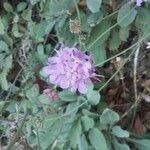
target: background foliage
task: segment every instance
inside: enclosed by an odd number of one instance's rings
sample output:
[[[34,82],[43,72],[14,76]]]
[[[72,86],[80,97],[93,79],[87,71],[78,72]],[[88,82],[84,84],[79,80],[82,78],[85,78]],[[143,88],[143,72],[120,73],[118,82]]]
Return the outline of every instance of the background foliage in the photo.
[[[113,58],[122,54],[126,62],[141,43],[146,42],[150,39],[150,3],[143,3],[142,7],[137,7],[134,2],[118,0],[51,0],[1,0],[0,3],[0,91],[0,108],[1,114],[0,123],[1,145],[2,149],[38,149],[45,150],[49,149],[56,150],[69,150],[73,149],[86,150],[129,150],[135,148],[142,150],[149,150],[150,135],[146,138],[143,136],[139,137],[129,132],[127,126],[124,130],[119,123],[121,119],[118,114],[106,105],[105,100],[101,97],[100,92],[108,84],[110,80],[99,83],[99,81],[92,85],[88,85],[88,91],[87,95],[76,94],[72,93],[68,90],[61,90],[48,83],[40,74],[41,68],[46,64],[47,58],[55,53],[54,48],[57,48],[58,42],[64,42],[68,46],[72,46],[76,43],[79,43],[80,48],[91,54],[95,65],[98,69]],[[42,95],[42,91],[46,88],[52,88],[59,94],[59,101],[53,101]],[[79,27],[74,24],[73,29],[69,28],[71,25],[70,20],[78,21]],[[75,29],[79,33],[74,33]],[[112,58],[108,59],[111,55]]]

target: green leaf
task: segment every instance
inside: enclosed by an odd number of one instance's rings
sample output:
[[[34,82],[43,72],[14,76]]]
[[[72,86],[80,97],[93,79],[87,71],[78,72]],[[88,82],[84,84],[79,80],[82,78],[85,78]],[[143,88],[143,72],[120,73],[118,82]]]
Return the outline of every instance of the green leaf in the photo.
[[[76,101],[77,99],[77,95],[76,94],[71,92],[72,91],[67,90],[63,90],[63,91],[59,93],[59,96],[62,101],[71,102],[72,101]]]
[[[20,12],[24,10],[27,6],[27,3],[23,2],[20,2],[17,6],[17,11]]]
[[[4,52],[9,53],[9,49],[7,44],[3,41],[0,41],[0,52]]]
[[[92,28],[92,29],[89,39],[87,39],[87,46],[89,46],[90,46],[90,51],[91,50],[92,50],[94,45],[99,45],[104,44],[104,43],[108,38],[110,34],[110,30],[109,29],[111,25],[111,23],[110,19],[106,19],[102,21],[99,23],[99,24]],[[107,33],[106,33],[102,36],[103,33],[106,32],[107,30]],[[91,47],[90,45],[92,44],[92,45]]]
[[[34,5],[40,1],[41,0],[30,0],[31,5]]]
[[[12,49],[13,45],[13,40],[6,32],[3,36],[3,40],[8,44],[8,47],[9,45]]]
[[[107,108],[103,111],[103,112],[101,116],[100,117],[100,122],[103,124],[108,125],[112,125],[110,126],[114,125],[118,120],[119,122],[119,115],[115,112]]]
[[[58,115],[54,115],[56,114],[52,115],[49,115],[44,117],[44,119],[42,123],[43,123],[43,128],[47,129],[51,127],[53,125],[58,121]]]
[[[32,110],[33,106],[33,105],[32,101],[26,100],[28,99],[23,99],[21,102],[21,103],[20,107],[24,109],[28,109],[27,108],[31,110]]]
[[[9,87],[8,85],[7,78],[7,70],[5,68],[0,74],[0,84],[2,88],[2,89],[7,91]]]
[[[94,84],[92,83],[90,83],[86,85],[86,87],[88,92],[92,91],[94,88]]]
[[[103,14],[102,11],[100,11],[96,13],[93,13],[89,16],[87,21],[88,23],[88,25],[89,23],[91,27],[92,27],[101,22],[103,18]]]
[[[87,40],[87,47],[89,48],[89,52],[90,51],[93,58],[93,60],[96,66],[97,64],[98,66],[98,64],[103,62],[106,58],[106,52],[104,42],[105,44],[105,42],[108,38],[110,34],[109,28],[111,25],[111,24],[110,20],[106,19],[102,21],[92,29],[91,33],[88,39]],[[105,33],[105,34],[102,33],[106,32]]]
[[[96,128],[92,128],[89,132],[89,138],[90,142],[95,149],[98,150],[107,150],[107,146],[105,138],[101,131]]]
[[[33,101],[31,100],[37,100],[37,99],[39,95],[39,89],[37,85],[35,83],[33,86],[26,91],[26,96],[29,100]]]
[[[97,114],[89,111],[90,110],[84,109],[83,108],[82,113],[83,115],[93,117],[97,116]]]
[[[87,98],[88,102],[92,105],[97,105],[99,103],[100,99],[100,93],[98,91],[94,90],[90,90],[87,94]]]
[[[0,68],[3,68],[4,64],[3,63],[5,56],[5,54],[1,53],[0,54]]]
[[[67,16],[63,16],[65,17],[59,21],[60,22],[56,24],[56,28],[57,36],[60,42],[61,41],[65,41],[65,42],[67,46],[71,46],[76,42],[78,42],[75,36],[73,36],[75,35],[71,33],[69,27],[69,18],[68,20]]]
[[[19,21],[19,16],[16,14],[13,20],[15,22],[13,23],[18,23]]]
[[[60,135],[62,136],[59,136],[58,140],[63,143],[65,142],[63,141],[67,141],[64,143],[67,144],[68,142],[70,148],[70,145],[68,140],[69,134],[70,129],[71,131],[72,123],[63,123],[63,127],[62,127]],[[60,149],[60,150],[64,150],[62,149]],[[62,119],[62,121],[63,121],[63,120]],[[65,150],[65,147],[64,149]],[[58,149],[58,150],[59,150],[59,149]]]
[[[117,50],[119,47],[121,43],[121,41],[119,37],[119,31],[116,29],[113,30],[111,35],[112,35],[110,40],[109,43],[109,49],[112,50]]]
[[[91,29],[87,22],[87,16],[84,12],[80,10],[79,12],[80,14],[81,23],[81,27],[80,28],[81,32],[87,33],[87,34],[91,32]],[[71,18],[74,19],[77,17],[77,14],[76,14]]]
[[[0,101],[0,112],[2,111],[4,104],[5,106],[5,101]]]
[[[45,30],[45,33],[48,34],[50,33],[52,29],[56,22],[55,20],[53,21],[48,21],[47,26]]]
[[[106,50],[104,46],[105,45],[101,45],[95,44],[92,49],[91,51],[93,59],[95,65],[97,65],[101,64],[101,67],[103,65],[102,61],[103,63],[106,59]]]
[[[43,44],[39,44],[37,47],[37,56],[42,63],[46,63],[44,62],[46,61],[48,56],[44,53],[44,45]]]
[[[5,55],[5,60],[3,56],[2,60],[1,64],[2,62],[2,69],[3,69],[1,73],[0,71],[0,84],[2,88],[2,89],[7,91],[9,87],[8,84],[7,77],[8,73],[12,66],[12,56],[10,55],[6,57]],[[6,54],[1,53],[4,55]],[[4,43],[3,44],[6,46]]]
[[[23,35],[23,33],[19,32],[18,25],[19,24],[15,23],[13,25],[12,31],[15,37],[18,38],[22,37]]]
[[[86,0],[87,6],[92,13],[94,13],[98,12],[101,6],[101,4],[102,0]]]
[[[127,27],[122,27],[124,28],[120,28],[119,32],[119,36],[122,41],[127,41],[127,39],[129,36],[129,29],[131,28]]]
[[[39,42],[40,42],[44,40],[43,37],[50,32],[55,22],[52,22],[51,24],[48,22],[44,20],[44,21],[39,22],[41,23],[34,24],[36,23],[31,23],[30,26],[29,31],[30,29],[30,33],[33,38]],[[43,28],[44,25],[45,28]]]
[[[133,22],[136,16],[137,12],[135,8],[133,8],[131,3],[127,3],[124,5],[119,9],[117,21],[120,26],[122,27],[126,27]]]
[[[81,116],[81,120],[83,125],[84,130],[87,131],[93,127],[94,125],[94,120],[91,118],[87,116],[83,116],[82,118]]]
[[[143,8],[139,8],[138,10],[138,14],[136,18],[136,23],[135,24],[138,29],[139,35],[142,36],[143,34],[147,34],[148,30],[149,32],[149,28],[148,28],[150,23],[149,14],[150,14],[150,10],[148,9]],[[150,34],[146,39],[150,40]]]
[[[78,145],[79,150],[88,150],[88,145],[85,135],[81,135],[83,136],[80,136],[80,143]]]
[[[4,9],[8,12],[11,13],[9,12],[13,13],[13,8],[10,3],[6,2],[3,4]]]
[[[150,22],[149,16],[150,10],[148,10],[150,9],[140,8],[139,7],[138,12],[136,19],[136,25],[138,28],[143,26],[147,26]]]
[[[140,139],[142,140],[138,139],[130,139],[130,141],[134,143],[138,150],[150,150],[150,140],[148,139]]]
[[[121,138],[125,138],[129,137],[129,132],[125,130],[124,130],[119,126],[114,126],[112,129],[112,134],[116,136]]]
[[[16,113],[16,104],[17,106],[16,101],[15,102],[14,100],[10,102],[6,109],[8,111],[11,113]]]
[[[70,143],[71,147],[75,149],[78,143],[79,145],[80,142],[80,137],[82,130],[81,126],[81,122],[80,121],[76,121],[78,122],[75,122],[70,131],[69,135]]]
[[[113,140],[113,145],[115,149],[116,150],[130,150],[130,148],[127,144],[123,144],[119,143],[118,142],[117,140]]]
[[[68,10],[74,6],[74,1],[72,0],[59,0],[55,1],[57,0],[53,0],[51,1],[46,1],[45,6],[43,12],[44,10],[44,17],[45,15],[46,19],[50,19],[52,17],[57,17],[59,16],[64,17],[65,13],[66,15],[67,10],[70,11]],[[78,0],[75,1],[78,2]]]
[[[23,11],[21,15],[22,17],[25,21],[29,21],[30,23],[32,14],[32,9],[29,8],[31,7],[28,8],[24,10]],[[30,27],[32,26],[28,25],[30,26]],[[29,27],[28,28],[30,29]]]
[[[63,124],[62,120],[57,120],[57,122],[56,120],[52,126],[49,127],[51,128],[47,128],[43,131],[39,133],[39,136],[40,144],[42,148],[42,150],[46,150],[49,149],[50,145],[55,142],[57,136],[60,134]]]
[[[77,112],[80,105],[76,100],[75,102],[69,103],[66,107],[65,115],[69,115],[70,117],[70,118],[75,116]]]
[[[0,19],[0,35],[3,35],[5,32],[5,28],[1,18]]]
[[[12,62],[13,60],[12,55],[10,55],[6,57],[4,61],[5,65],[4,63],[5,66],[4,66],[7,72],[9,72],[9,69],[13,68],[12,67]]]
[[[44,95],[40,95],[38,98],[39,102],[41,102],[43,104],[47,104],[47,105],[51,103],[51,100],[47,97]]]

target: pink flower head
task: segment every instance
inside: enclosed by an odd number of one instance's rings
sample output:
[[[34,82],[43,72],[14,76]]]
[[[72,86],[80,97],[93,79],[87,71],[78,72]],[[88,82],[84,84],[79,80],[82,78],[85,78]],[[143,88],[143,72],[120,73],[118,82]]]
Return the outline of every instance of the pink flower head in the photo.
[[[44,95],[53,100],[58,100],[59,97],[58,96],[56,92],[51,90],[52,89],[46,89],[44,90],[43,91],[43,95]]]
[[[94,72],[94,67],[92,64],[91,57],[82,52],[78,49],[75,47],[70,48],[63,45],[62,45],[60,49],[57,52],[55,56],[51,57],[49,57],[47,67],[46,65],[43,69],[43,73],[48,77],[50,83],[54,84],[61,87],[63,89],[65,89],[70,88],[72,92],[76,92],[77,90],[81,93],[85,94],[87,91],[86,85],[91,82],[90,78],[95,76],[96,75]]]

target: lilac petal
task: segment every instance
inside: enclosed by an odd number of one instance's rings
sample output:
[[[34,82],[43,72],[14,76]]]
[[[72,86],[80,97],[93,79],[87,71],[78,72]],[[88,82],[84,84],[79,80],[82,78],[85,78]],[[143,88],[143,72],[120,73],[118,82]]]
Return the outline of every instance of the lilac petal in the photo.
[[[74,92],[78,91],[77,90],[77,86],[78,87],[76,83],[73,83],[71,87],[71,91]]]
[[[60,82],[60,87],[64,89],[70,88],[69,87],[69,81],[67,79],[63,78],[62,78]]]
[[[55,72],[59,72],[61,74],[65,74],[66,72],[65,73],[65,68],[64,64],[60,63],[62,64],[58,64],[57,68],[55,68]]]
[[[92,66],[90,62],[88,60],[85,64],[85,68],[90,69]]]
[[[141,3],[144,1],[142,0],[136,0],[136,4],[137,6],[141,6]]]
[[[58,63],[56,62],[60,59],[57,57],[50,57],[49,56],[48,61],[49,64],[53,64]]]
[[[83,82],[79,82],[78,89],[79,92],[83,94],[86,94],[87,93],[87,89],[85,83]]]
[[[45,66],[42,70],[42,72],[46,75],[47,75],[51,74],[51,70],[49,66]]]
[[[50,66],[45,66],[42,70],[43,73],[47,75],[49,75],[55,73],[56,73],[56,66],[54,65],[48,65]]]
[[[55,74],[49,76],[49,80],[52,84],[56,84],[57,76],[58,75],[53,75]]]

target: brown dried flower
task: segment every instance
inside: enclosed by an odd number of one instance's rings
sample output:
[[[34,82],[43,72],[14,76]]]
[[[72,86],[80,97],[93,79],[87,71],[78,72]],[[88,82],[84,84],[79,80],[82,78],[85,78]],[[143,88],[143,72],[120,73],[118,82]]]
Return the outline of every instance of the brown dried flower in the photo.
[[[80,30],[81,26],[81,25],[80,21],[75,19],[76,20],[70,20],[69,23],[69,28],[71,33],[75,33],[76,34],[81,32],[81,28]]]

